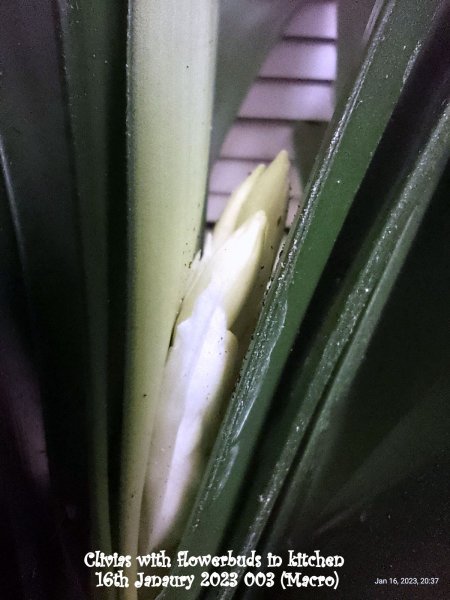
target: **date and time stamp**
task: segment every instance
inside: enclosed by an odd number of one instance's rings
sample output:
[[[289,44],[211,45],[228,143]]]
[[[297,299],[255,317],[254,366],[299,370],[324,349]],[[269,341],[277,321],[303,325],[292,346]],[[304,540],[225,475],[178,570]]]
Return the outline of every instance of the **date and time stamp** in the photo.
[[[375,585],[382,586],[434,586],[439,585],[440,579],[439,577],[389,577],[387,578],[377,578],[374,582]]]

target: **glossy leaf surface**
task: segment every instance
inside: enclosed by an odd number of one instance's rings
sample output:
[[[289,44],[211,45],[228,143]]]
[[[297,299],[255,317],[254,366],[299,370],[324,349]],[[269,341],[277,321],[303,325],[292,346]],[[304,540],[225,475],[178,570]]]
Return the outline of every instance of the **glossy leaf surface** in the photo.
[[[297,465],[286,488],[263,549],[283,553],[292,545],[304,548],[319,547],[325,552],[333,553],[338,547],[348,563],[346,570],[354,574],[351,582],[345,582],[341,592],[368,596],[368,574],[379,564],[417,565],[416,554],[427,547],[426,567],[443,565],[446,543],[443,525],[448,520],[447,479],[443,476],[449,457],[448,361],[450,354],[448,335],[442,323],[448,322],[449,267],[448,254],[442,252],[442,240],[449,234],[448,172],[429,208],[380,318],[372,313],[380,299],[383,303],[383,281],[366,317],[360,321],[358,332],[308,433]],[[377,559],[371,549],[362,561],[361,547],[370,537],[376,545]],[[425,186],[432,183],[431,178],[416,188],[418,205],[423,202]],[[396,261],[407,240],[404,234],[391,260]],[[414,532],[409,533],[403,514],[414,524]],[[430,175],[437,156],[432,154],[427,169]],[[444,589],[441,585],[435,592],[439,593]],[[302,514],[302,520],[292,516]],[[427,177],[424,169],[420,177]],[[388,282],[388,271],[383,279]],[[449,151],[447,132],[447,157]]]
[[[36,353],[46,421],[51,470],[60,499],[77,507],[79,532],[85,528],[80,525],[86,518],[87,499],[86,410],[86,389],[84,383],[87,361],[86,342],[87,326],[82,257],[78,222],[76,188],[73,176],[70,137],[68,127],[64,81],[61,70],[61,48],[50,2],[27,6],[13,2],[4,2],[1,6],[2,35],[0,40],[2,56],[2,93],[0,97],[0,133],[2,140],[2,169],[22,267]]]
[[[80,223],[84,282],[87,306],[88,335],[86,345],[88,349],[88,384],[87,397],[89,433],[92,522],[92,545],[111,550],[111,523],[117,527],[113,511],[117,512],[118,472],[120,462],[108,446],[108,437],[112,437],[113,446],[117,446],[117,419],[121,412],[123,368],[125,274],[126,173],[125,132],[126,101],[125,76],[126,46],[126,3],[91,2],[82,0],[73,4],[62,0],[59,4],[62,33],[62,58],[64,68],[71,149]],[[108,471],[116,475],[110,483]],[[114,501],[110,511],[110,494]],[[114,469],[109,468],[110,461]]]

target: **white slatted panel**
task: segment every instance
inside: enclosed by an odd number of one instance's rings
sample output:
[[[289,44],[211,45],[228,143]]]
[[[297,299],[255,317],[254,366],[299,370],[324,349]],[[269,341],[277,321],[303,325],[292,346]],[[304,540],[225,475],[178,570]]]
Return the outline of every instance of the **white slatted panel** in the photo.
[[[336,48],[337,26],[335,1],[316,1],[303,5],[288,26],[283,37],[267,58],[258,77],[241,106],[238,118],[224,142],[220,157],[212,169],[207,216],[208,222],[215,222],[222,211],[228,197],[233,190],[259,162],[269,161],[283,148],[287,149],[292,160],[294,156],[292,137],[292,128],[296,121],[328,121],[331,117],[334,105],[333,82],[336,76]],[[291,222],[301,197],[301,192],[298,174],[291,168],[291,200],[287,224]]]
[[[239,112],[240,117],[256,119],[278,119],[296,121],[300,120],[315,121],[328,121],[331,117],[333,109],[333,91],[330,85],[325,83],[309,83],[292,81],[286,82],[257,80],[250,90]]]
[[[225,158],[258,159],[262,161],[268,161],[272,159],[281,148],[285,148],[289,153],[293,159],[292,133],[291,125],[287,124],[267,123],[269,122],[254,120],[238,120],[232,128],[226,138],[220,155]]]
[[[285,36],[313,38],[333,40],[337,40],[337,18],[336,3],[332,1],[319,1],[305,4],[294,17],[285,32]]]
[[[285,78],[294,80],[301,79],[333,81],[336,76],[336,57],[335,42],[316,40],[310,41],[302,39],[285,39],[275,47],[263,65],[260,72],[261,77]]]

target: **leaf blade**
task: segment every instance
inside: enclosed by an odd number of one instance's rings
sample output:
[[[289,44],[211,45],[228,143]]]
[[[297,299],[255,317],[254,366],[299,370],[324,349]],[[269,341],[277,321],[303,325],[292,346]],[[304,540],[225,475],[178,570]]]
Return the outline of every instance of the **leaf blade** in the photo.
[[[164,364],[189,265],[198,246],[207,174],[210,124],[212,105],[212,82],[215,57],[216,22],[217,3],[204,0],[192,0],[183,3],[158,1],[150,4],[139,0],[131,6],[130,18],[128,131],[129,137],[130,238],[128,340],[122,458],[121,513],[121,552],[133,555],[137,554],[140,510],[155,403],[158,398]],[[134,597],[136,591],[131,590],[128,597]]]

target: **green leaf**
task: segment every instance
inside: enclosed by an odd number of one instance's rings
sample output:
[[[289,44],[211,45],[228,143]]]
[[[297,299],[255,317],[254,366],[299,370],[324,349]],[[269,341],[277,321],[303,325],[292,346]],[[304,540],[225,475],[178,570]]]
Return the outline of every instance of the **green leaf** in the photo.
[[[44,410],[51,474],[60,504],[75,506],[77,515],[73,524],[78,536],[86,529],[81,525],[87,514],[87,471],[86,389],[84,380],[88,359],[86,340],[87,335],[86,302],[76,194],[70,139],[67,128],[68,116],[60,58],[61,49],[52,6],[47,1],[35,6],[5,1],[0,8],[2,35],[0,41],[2,57],[0,107],[0,132],[2,144],[2,171],[16,236],[32,325],[33,343],[38,365]]]
[[[63,53],[70,118],[70,130],[74,161],[73,165],[79,212],[88,326],[87,346],[88,350],[88,419],[90,430],[90,472],[92,519],[92,545],[111,553],[111,518],[114,513],[110,509],[109,494],[117,498],[118,482],[113,480],[110,487],[108,472],[118,472],[119,462],[108,447],[109,427],[108,420],[120,415],[122,398],[113,388],[121,389],[121,374],[123,370],[123,335],[117,335],[118,326],[124,327],[124,306],[120,306],[120,286],[125,287],[125,261],[118,254],[125,255],[124,225],[126,216],[125,143],[126,88],[125,83],[126,35],[126,3],[91,2],[87,0],[80,0],[75,3],[60,2]],[[111,352],[118,352],[121,361],[115,365]],[[112,448],[119,442],[113,438]],[[110,470],[109,462],[116,467]]]
[[[199,242],[207,175],[216,43],[217,3],[204,0],[145,2],[140,0],[130,6],[128,72],[129,103],[128,109],[129,161],[129,281],[128,334],[122,454],[120,545],[122,554],[137,555],[141,506],[155,406],[159,396],[163,371],[173,327],[186,282],[189,267]],[[127,597],[134,597],[137,591],[129,589]]]
[[[384,232],[386,239],[397,239],[397,243],[389,255],[389,242],[378,259],[388,258],[389,266],[385,271],[363,317],[359,318],[353,338],[336,367],[331,383],[326,389],[318,412],[305,438],[301,454],[283,495],[264,548],[284,552],[289,544],[305,546],[313,535],[329,537],[358,510],[363,515],[378,496],[406,481],[409,475],[423,473],[431,469],[434,462],[444,460],[449,448],[448,433],[448,363],[450,348],[447,332],[443,331],[442,323],[448,321],[449,266],[448,255],[442,252],[442,241],[448,234],[448,170],[442,188],[429,207],[410,253],[402,264],[441,171],[448,159],[450,148],[450,110],[448,105],[404,187],[396,208],[398,214],[405,209],[410,215],[405,227],[388,228],[399,223],[388,220]],[[395,275],[401,266],[397,281]]]
[[[14,596],[20,598],[51,598],[56,587],[67,590],[67,597],[73,600],[81,597],[79,574],[75,572],[69,560],[67,539],[62,539],[60,518],[56,518],[54,490],[50,483],[38,372],[33,360],[29,318],[16,239],[8,202],[7,182],[0,176],[0,413],[0,500],[5,520],[1,538],[3,562],[2,573],[0,580],[0,596],[8,598],[14,590]]]

